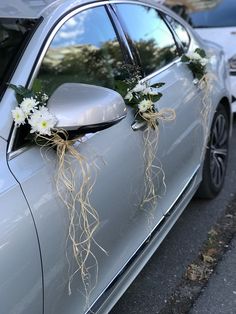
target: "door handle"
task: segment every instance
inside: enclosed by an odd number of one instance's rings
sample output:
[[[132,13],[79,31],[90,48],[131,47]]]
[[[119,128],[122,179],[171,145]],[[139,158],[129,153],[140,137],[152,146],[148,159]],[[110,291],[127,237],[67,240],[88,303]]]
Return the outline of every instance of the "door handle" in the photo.
[[[147,126],[147,122],[145,121],[134,121],[134,122],[131,126],[134,131],[140,130],[144,130]]]

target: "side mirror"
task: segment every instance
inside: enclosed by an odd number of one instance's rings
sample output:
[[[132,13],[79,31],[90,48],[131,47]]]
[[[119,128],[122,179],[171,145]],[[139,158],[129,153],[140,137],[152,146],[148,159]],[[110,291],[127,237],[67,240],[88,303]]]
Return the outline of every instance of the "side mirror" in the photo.
[[[68,131],[72,131],[73,135],[95,132],[109,127],[117,123],[127,116],[126,107],[122,96],[113,90],[102,87],[92,85],[76,83],[66,83],[61,85],[57,88],[49,99],[47,105],[51,113],[54,114],[58,121],[56,127],[64,129]]]

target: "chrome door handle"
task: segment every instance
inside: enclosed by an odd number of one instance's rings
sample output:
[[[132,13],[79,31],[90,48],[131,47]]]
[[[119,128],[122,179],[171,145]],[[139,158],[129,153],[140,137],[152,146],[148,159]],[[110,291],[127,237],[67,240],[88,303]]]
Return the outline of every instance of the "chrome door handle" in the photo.
[[[144,130],[146,128],[147,124],[147,122],[145,121],[134,121],[134,122],[131,126],[134,131],[140,130]]]

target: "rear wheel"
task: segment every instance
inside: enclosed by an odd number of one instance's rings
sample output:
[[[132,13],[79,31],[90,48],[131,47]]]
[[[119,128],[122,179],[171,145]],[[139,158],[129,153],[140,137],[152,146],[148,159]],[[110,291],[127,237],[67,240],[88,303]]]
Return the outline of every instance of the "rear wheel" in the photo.
[[[207,148],[203,168],[203,179],[201,183],[197,192],[197,196],[204,198],[211,199],[215,197],[222,189],[225,177],[227,165],[228,156],[229,136],[229,118],[223,105],[220,104],[214,116],[211,129],[210,137]]]

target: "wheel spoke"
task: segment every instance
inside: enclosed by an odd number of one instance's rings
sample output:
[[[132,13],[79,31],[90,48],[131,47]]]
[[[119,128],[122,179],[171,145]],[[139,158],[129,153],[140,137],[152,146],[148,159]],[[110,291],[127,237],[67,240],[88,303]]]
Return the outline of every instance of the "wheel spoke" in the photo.
[[[212,180],[217,187],[220,186],[224,178],[226,167],[227,155],[228,151],[227,147],[228,135],[227,124],[224,115],[220,114],[216,119],[213,126],[212,133],[210,149],[211,151],[210,157],[211,155],[211,172]]]
[[[213,150],[213,153],[216,157],[221,156],[227,156],[227,149],[225,148],[218,148],[217,150],[217,148]]]

